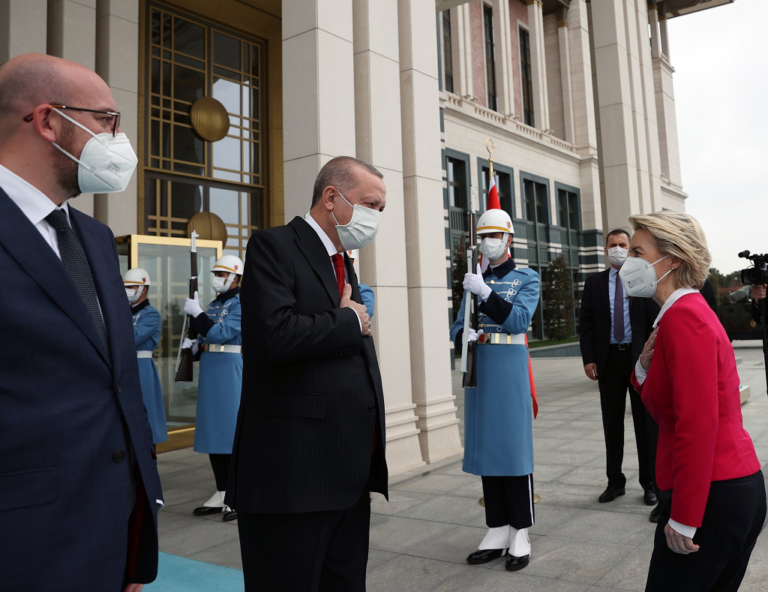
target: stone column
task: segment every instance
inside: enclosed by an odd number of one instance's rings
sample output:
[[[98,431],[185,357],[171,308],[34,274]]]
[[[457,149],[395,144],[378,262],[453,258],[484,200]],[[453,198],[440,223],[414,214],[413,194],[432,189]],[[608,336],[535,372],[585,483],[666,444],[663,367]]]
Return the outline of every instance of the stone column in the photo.
[[[96,0],[95,5],[96,32],[95,43],[96,52],[95,70],[108,84],[121,115],[121,127],[138,151],[137,145],[139,138],[138,128],[139,32],[139,0]],[[94,196],[94,217],[108,225],[116,236],[136,233],[138,228],[137,211],[137,200],[138,177],[135,173],[125,192],[118,194],[98,194]]]
[[[512,69],[512,46],[510,26],[509,0],[493,0],[493,25],[494,29],[496,61],[497,101],[498,112],[506,117],[511,117],[514,113],[514,91]]]
[[[667,19],[666,14],[663,14],[659,19],[659,25],[661,45],[661,53],[669,59],[671,57],[670,53],[670,49],[668,36]],[[662,8],[666,4],[662,1]]]
[[[593,73],[590,53],[589,28],[587,6],[584,0],[572,0],[568,13],[568,29],[571,79],[574,129],[574,144],[582,160],[580,164],[581,214],[584,229],[603,229],[602,212],[603,207],[601,196],[597,146],[597,139],[595,105],[595,96],[593,90]]]
[[[651,0],[648,5],[649,24],[650,26],[651,44],[652,58],[655,59],[660,57],[661,53],[660,43],[659,34],[660,36],[659,28],[658,9],[655,3]]]
[[[283,92],[283,112],[284,202],[286,223],[298,215],[303,216],[309,211],[314,180],[321,167],[331,158],[341,155],[355,156],[356,145],[355,124],[355,93],[353,47],[353,21],[352,0],[284,0],[282,4]],[[429,31],[434,32],[434,17],[433,13]],[[428,36],[431,41],[435,45],[434,36]]]
[[[662,209],[661,183],[661,166],[659,146],[659,136],[657,120],[653,68],[652,47],[649,43],[649,23],[651,27],[651,39],[653,34],[653,27],[650,21],[655,12],[644,0],[636,0],[636,25],[638,45],[639,72],[641,87],[641,97],[643,108],[643,116],[639,124],[644,132],[647,154],[645,158],[649,193],[648,198],[643,200],[647,212],[658,211]]]
[[[353,0],[356,144],[357,157],[375,166],[383,173],[387,191],[387,207],[381,218],[380,230],[373,243],[360,251],[361,281],[371,286],[376,294],[376,309],[373,321],[373,329],[385,396],[387,434],[387,458],[390,474],[396,474],[423,464],[412,397],[408,294],[406,266],[406,240],[403,192],[403,168],[400,98],[400,77],[397,0]]]
[[[447,325],[449,302],[445,271],[445,233],[442,192],[442,167],[440,157],[440,136],[436,45],[433,38],[423,32],[433,30],[434,6],[422,0],[398,0],[403,169],[409,324],[412,393],[417,415],[422,458],[429,463],[462,452],[451,380],[450,359],[451,351]]]
[[[546,132],[550,129],[549,114],[549,105],[547,87],[544,28],[543,19],[543,8],[541,0],[525,0],[528,7],[528,18],[533,86],[534,119],[535,127]]]
[[[568,8],[559,8],[557,12],[558,40],[560,59],[560,66],[564,122],[565,140],[570,143],[575,143],[573,92],[571,77],[570,43],[568,29]]]
[[[80,2],[69,0],[48,0],[47,31],[47,54],[63,58],[80,64],[94,70],[96,65],[96,0],[84,0]],[[71,202],[72,206],[89,215],[94,216],[94,194],[83,194]]]
[[[590,4],[592,15],[592,33],[598,95],[597,100],[601,139],[600,156],[607,210],[604,222],[612,228],[628,227],[627,216],[641,211],[638,183],[637,153],[635,141],[631,74],[627,51],[628,46],[625,31],[625,0],[593,0]]]
[[[451,23],[453,44],[452,50],[454,69],[454,92],[464,99],[471,99],[474,95],[472,64],[472,50],[469,5],[465,4],[451,9]]]
[[[46,53],[47,37],[47,0],[0,0],[0,66],[12,58],[25,53]]]
[[[674,69],[666,58],[663,56],[653,61],[653,67],[655,91],[655,97],[661,166],[662,172],[671,184],[681,191],[682,186],[676,117],[674,88],[673,79]]]

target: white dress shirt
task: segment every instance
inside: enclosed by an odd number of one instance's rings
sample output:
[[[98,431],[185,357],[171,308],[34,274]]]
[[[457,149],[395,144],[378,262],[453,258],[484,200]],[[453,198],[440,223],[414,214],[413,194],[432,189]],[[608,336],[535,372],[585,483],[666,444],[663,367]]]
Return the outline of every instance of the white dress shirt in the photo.
[[[37,229],[58,257],[61,259],[56,230],[47,222],[46,217],[57,209],[63,210],[66,214],[69,222],[68,205],[66,201],[59,207],[42,192],[14,173],[0,164],[0,186]]]
[[[699,291],[689,287],[682,287],[674,291],[665,302],[652,326],[656,328],[664,314],[682,297],[689,294],[699,293]],[[691,538],[695,535],[697,528],[682,524],[670,518],[669,525],[676,531],[686,537]],[[642,366],[638,358],[635,369],[635,376],[638,383],[642,385],[647,377],[647,371]]]
[[[318,235],[327,251],[329,259],[329,263],[334,271],[334,276],[336,276],[336,272],[335,267],[331,258],[338,253],[335,246],[324,230],[319,225],[309,213],[307,213],[304,218],[307,223],[313,228]],[[362,323],[357,311],[353,310],[358,318],[359,324],[362,332]]]

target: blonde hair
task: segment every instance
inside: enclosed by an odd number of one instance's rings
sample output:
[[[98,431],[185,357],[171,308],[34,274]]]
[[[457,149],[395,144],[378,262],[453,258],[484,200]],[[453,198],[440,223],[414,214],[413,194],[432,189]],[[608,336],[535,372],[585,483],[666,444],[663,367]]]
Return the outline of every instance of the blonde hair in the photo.
[[[664,211],[645,215],[634,215],[629,217],[629,221],[634,231],[642,229],[650,233],[660,253],[676,257],[681,260],[681,264],[674,274],[675,288],[690,286],[697,289],[701,288],[708,276],[711,262],[711,256],[707,244],[706,237],[698,221],[692,216],[682,212]]]

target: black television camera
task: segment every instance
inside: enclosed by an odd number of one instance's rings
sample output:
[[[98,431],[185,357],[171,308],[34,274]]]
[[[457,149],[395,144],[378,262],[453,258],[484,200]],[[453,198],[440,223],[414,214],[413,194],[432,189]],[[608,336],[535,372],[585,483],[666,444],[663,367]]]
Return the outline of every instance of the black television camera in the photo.
[[[752,285],[768,284],[768,254],[756,255],[751,255],[749,250],[745,250],[738,254],[739,257],[748,259],[753,262],[753,266],[741,271],[741,280],[743,284]]]
[[[741,275],[742,283],[753,286],[763,284],[768,284],[768,254],[756,255],[751,255],[749,250],[745,250],[738,254],[739,258],[744,258],[752,261],[753,266],[741,271]],[[764,363],[766,370],[766,380],[768,386],[768,337],[766,323],[766,299],[762,299],[758,301],[758,306],[762,332]]]

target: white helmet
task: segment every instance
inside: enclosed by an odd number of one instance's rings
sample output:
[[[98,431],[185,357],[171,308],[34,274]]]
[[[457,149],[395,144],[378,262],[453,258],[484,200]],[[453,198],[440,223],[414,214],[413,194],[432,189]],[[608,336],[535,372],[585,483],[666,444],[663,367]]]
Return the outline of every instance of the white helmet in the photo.
[[[148,286],[152,284],[148,273],[145,269],[139,268],[135,268],[127,271],[124,276],[124,284],[127,286]]]
[[[359,254],[359,250],[357,249],[353,249],[355,250],[349,250],[347,251],[347,255],[350,259],[355,260],[357,260]]]
[[[477,225],[477,234],[480,235],[500,232],[514,234],[513,224],[509,215],[506,211],[499,209],[489,209],[480,216]]]
[[[228,272],[228,278],[213,277],[212,286],[217,293],[224,293],[230,290],[236,275],[243,276],[243,265],[242,261],[239,257],[232,255],[224,255],[216,261],[211,271],[214,272]]]
[[[126,287],[126,294],[131,305],[137,302],[141,296],[144,286],[151,286],[151,281],[148,272],[141,268],[135,268],[127,271],[124,276],[124,284]]]
[[[242,261],[239,257],[232,255],[225,255],[218,259],[212,269],[212,272],[221,271],[232,273],[242,276],[243,274],[243,265]]]

